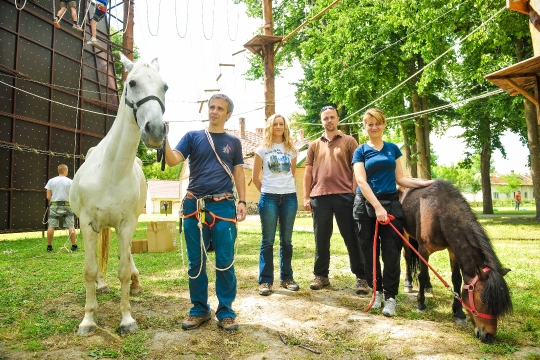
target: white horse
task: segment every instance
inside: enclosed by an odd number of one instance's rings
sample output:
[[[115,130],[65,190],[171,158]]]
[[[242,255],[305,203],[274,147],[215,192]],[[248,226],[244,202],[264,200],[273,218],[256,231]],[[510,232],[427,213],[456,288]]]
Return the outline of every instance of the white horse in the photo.
[[[131,315],[131,308],[129,302],[130,278],[137,280],[132,286],[132,292],[140,291],[137,271],[130,252],[132,237],[137,226],[138,218],[144,207],[146,199],[146,181],[140,165],[136,162],[136,154],[140,138],[148,148],[160,148],[167,131],[163,119],[166,84],[159,74],[159,64],[157,58],[150,62],[139,61],[134,64],[121,54],[121,61],[128,72],[116,119],[110,131],[94,149],[74,176],[70,192],[70,206],[79,219],[85,246],[85,259],[84,274],[86,285],[86,295],[85,316],[78,329],[78,335],[86,335],[92,333],[97,327],[93,317],[97,309],[96,290],[96,280],[100,280],[96,252],[98,236],[102,229],[115,228],[118,236],[119,248],[119,264],[118,275],[121,285],[121,300],[120,309],[122,316],[119,329],[122,334],[133,332],[138,328],[136,322]],[[99,281],[97,286],[103,286]]]

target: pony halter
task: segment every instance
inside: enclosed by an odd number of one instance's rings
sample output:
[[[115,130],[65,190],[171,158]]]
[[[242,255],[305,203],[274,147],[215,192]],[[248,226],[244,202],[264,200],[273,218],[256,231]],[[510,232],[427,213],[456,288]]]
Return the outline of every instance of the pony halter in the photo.
[[[470,307],[465,304],[460,297],[456,297],[468,311],[474,316],[483,318],[488,319],[496,319],[497,317],[489,314],[479,313],[476,309],[474,302],[473,291],[474,293],[475,286],[479,278],[477,274],[470,284],[464,284],[462,287],[463,290],[468,290],[469,299],[469,303]],[[482,272],[486,273],[492,270],[488,267],[485,267]]]
[[[135,120],[136,124],[140,127],[138,124],[137,117],[137,112],[140,106],[147,102],[147,101],[154,100],[158,101],[161,107],[163,114],[165,111],[165,107],[161,100],[161,99],[156,96],[152,95],[150,95],[136,102],[133,102],[129,100],[126,95],[125,101],[126,105],[132,108],[133,110]],[[127,92],[126,90],[126,94],[127,96]]]

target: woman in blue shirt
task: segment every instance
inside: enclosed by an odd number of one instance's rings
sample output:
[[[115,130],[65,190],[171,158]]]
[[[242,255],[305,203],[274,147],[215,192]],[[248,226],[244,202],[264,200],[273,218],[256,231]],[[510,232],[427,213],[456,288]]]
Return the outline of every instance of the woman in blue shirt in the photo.
[[[414,188],[429,186],[434,180],[415,180],[405,177],[401,164],[398,160],[402,155],[400,150],[394,143],[383,142],[383,134],[386,124],[386,119],[381,110],[374,108],[368,110],[363,116],[364,127],[369,137],[368,142],[359,146],[355,151],[352,162],[355,176],[358,186],[354,207],[354,216],[359,228],[361,247],[365,258],[367,282],[373,289],[373,242],[376,221],[383,222],[387,221],[387,215],[392,214],[395,218],[391,223],[403,234],[403,227],[402,223],[403,215],[398,197],[396,183],[403,187]],[[398,292],[400,275],[400,260],[402,241],[398,234],[389,226],[379,226],[379,238],[377,242],[377,253],[376,270],[377,290],[376,299],[372,307],[380,309],[384,292],[385,304],[382,312],[386,317],[395,315],[396,303],[395,298]],[[384,266],[382,274],[379,258],[381,255]]]

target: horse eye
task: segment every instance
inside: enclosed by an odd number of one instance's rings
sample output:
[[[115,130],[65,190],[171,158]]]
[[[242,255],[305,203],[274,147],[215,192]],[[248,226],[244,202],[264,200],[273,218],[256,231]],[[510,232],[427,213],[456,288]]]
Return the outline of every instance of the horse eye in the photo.
[[[168,89],[169,88],[168,85],[164,85],[164,91],[166,92]]]
[[[131,80],[130,79],[129,84],[131,87],[135,87],[136,85],[136,81],[135,80]]]

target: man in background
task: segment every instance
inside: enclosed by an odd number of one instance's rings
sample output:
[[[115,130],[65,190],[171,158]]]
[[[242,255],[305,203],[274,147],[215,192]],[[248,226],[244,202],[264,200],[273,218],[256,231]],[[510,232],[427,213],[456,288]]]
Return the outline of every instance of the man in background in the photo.
[[[55,228],[59,226],[59,220],[61,216],[64,219],[63,226],[69,229],[69,236],[72,244],[71,251],[74,251],[78,249],[76,242],[76,235],[74,227],[74,215],[69,205],[69,193],[72,181],[68,176],[68,167],[64,164],[58,165],[58,171],[59,175],[49,180],[45,186],[47,199],[49,202],[49,211],[47,237],[47,252],[53,252],[52,242]]]

